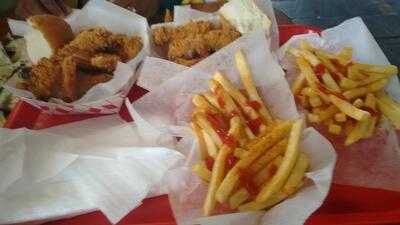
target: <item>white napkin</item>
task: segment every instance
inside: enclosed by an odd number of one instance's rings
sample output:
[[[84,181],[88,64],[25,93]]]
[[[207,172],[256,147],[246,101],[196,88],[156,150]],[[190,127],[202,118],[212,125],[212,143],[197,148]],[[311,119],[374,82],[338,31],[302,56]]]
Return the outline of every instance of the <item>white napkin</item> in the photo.
[[[400,153],[400,147],[396,133],[391,127],[384,125],[385,129],[380,129],[374,137],[366,140],[361,141],[345,148],[331,135],[327,134],[338,151],[338,161],[335,173],[334,182],[342,184],[378,188],[400,191]],[[353,48],[353,58],[357,61],[370,64],[389,64],[388,60],[368,29],[361,18],[357,17],[345,21],[341,24],[332,28],[322,31],[320,38],[317,34],[307,34],[294,36],[283,46],[279,49],[278,54],[283,66],[287,71],[287,77],[289,81],[299,73],[293,57],[286,53],[289,46],[297,46],[302,39],[308,40],[313,46],[325,49],[332,52],[337,52],[343,47],[349,46]],[[393,98],[400,102],[400,88],[398,76],[394,75],[386,90]]]
[[[234,54],[238,49],[242,49],[246,55],[259,91],[274,116],[283,119],[291,119],[299,117],[292,94],[283,72],[270,50],[270,41],[266,39],[262,30],[242,37],[189,69],[183,70],[154,89],[128,107],[133,118],[140,116],[142,121],[146,122],[159,131],[159,135],[171,135],[183,137],[175,148],[186,156],[186,162],[168,173],[167,181],[170,188],[169,198],[178,224],[230,224],[234,225],[269,224],[281,224],[300,225],[321,205],[329,189],[336,157],[335,152],[331,144],[313,128],[306,129],[303,134],[302,143],[311,159],[311,167],[305,187],[292,198],[280,204],[266,212],[240,213],[222,215],[210,217],[202,217],[202,207],[206,192],[206,185],[191,172],[191,166],[199,160],[197,146],[189,127],[190,117],[192,110],[191,96],[208,90],[207,82],[217,70],[222,72],[236,84],[239,84],[239,75],[234,62]],[[157,76],[161,73],[171,75],[170,64],[157,70],[153,68],[142,68],[143,70],[154,71],[153,76]],[[148,63],[143,67],[156,65],[158,63]]]
[[[161,181],[167,170],[173,167],[178,161],[184,159],[180,153],[160,146],[169,146],[174,144],[172,138],[159,140],[143,139],[139,134],[139,130],[152,130],[144,124],[139,127],[132,123],[127,123],[115,115],[96,118],[38,131],[23,129],[12,130],[6,129],[0,129],[0,224],[7,224],[33,221],[40,222],[68,217],[100,209],[112,223],[116,223],[124,216],[140,204],[143,199],[154,194],[165,194],[165,186]]]

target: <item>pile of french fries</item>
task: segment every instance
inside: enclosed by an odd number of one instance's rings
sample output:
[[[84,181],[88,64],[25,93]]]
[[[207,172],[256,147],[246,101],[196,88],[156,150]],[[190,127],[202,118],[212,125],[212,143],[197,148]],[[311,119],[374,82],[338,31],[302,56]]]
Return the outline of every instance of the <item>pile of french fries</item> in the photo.
[[[238,51],[235,55],[235,59],[245,91],[240,90],[220,72],[216,72],[209,82],[210,91],[193,97],[193,103],[195,107],[192,117],[192,127],[198,141],[202,161],[193,166],[193,171],[202,179],[209,184],[204,206],[204,216],[215,215],[218,204],[228,206],[233,210],[246,211],[260,210],[269,208],[289,197],[302,187],[304,175],[309,166],[309,159],[299,148],[299,144],[304,120],[300,119],[293,121],[281,121],[272,117],[267,109],[258,93],[252,77],[250,69],[242,51]]]
[[[362,139],[371,137],[374,133],[377,124],[383,115],[390,120],[396,129],[400,129],[400,105],[385,94],[384,89],[392,76],[398,73],[397,67],[393,65],[371,65],[358,63],[352,60],[352,48],[345,47],[337,54],[333,54],[323,50],[312,47],[307,41],[301,41],[299,48],[290,48],[289,51],[295,58],[301,73],[297,77],[292,86],[292,91],[295,96],[298,103],[308,112],[307,117],[309,122],[314,123],[321,123],[327,126],[329,132],[333,134],[338,135],[343,133],[346,137],[344,145],[350,145]]]

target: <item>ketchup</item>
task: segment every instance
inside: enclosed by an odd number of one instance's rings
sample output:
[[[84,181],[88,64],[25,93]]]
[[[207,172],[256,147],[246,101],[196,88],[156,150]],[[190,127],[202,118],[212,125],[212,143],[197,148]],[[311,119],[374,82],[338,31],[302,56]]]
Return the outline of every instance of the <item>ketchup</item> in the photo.
[[[226,136],[222,139],[223,143],[227,145],[228,146],[233,149],[236,148],[236,141],[232,136],[228,135]]]
[[[232,155],[229,155],[226,159],[226,169],[228,170],[232,169],[237,162],[238,160],[239,159],[235,157],[235,156],[231,154]]]
[[[335,92],[328,89],[321,84],[319,82],[318,87],[318,89],[322,92],[329,95],[330,94],[334,95],[339,98],[343,100],[347,100],[347,98],[340,93]]]
[[[206,166],[211,172],[214,164],[214,160],[211,156],[207,156],[205,159]]]
[[[253,181],[253,177],[248,171],[244,170],[240,171],[240,180],[239,180],[242,187],[246,188],[247,191],[253,196],[258,194],[258,188]]]
[[[322,76],[325,72],[326,69],[324,65],[320,63],[321,64],[319,64],[313,68],[314,72],[318,78],[319,77]]]
[[[333,71],[330,73],[332,77],[335,81],[339,81],[340,79],[340,75],[337,73]]]
[[[211,123],[211,125],[215,130],[222,140],[224,140],[226,137],[229,129],[228,124],[224,117],[222,115],[208,111],[206,112],[206,116],[207,120]]]
[[[274,164],[272,164],[268,171],[268,173],[271,177],[274,176],[278,169],[278,167]]]
[[[253,101],[248,100],[250,101],[247,101],[247,105],[254,109],[256,111],[257,111],[261,108],[261,104],[257,101],[253,100]]]
[[[254,134],[258,134],[259,132],[260,126],[261,126],[263,121],[261,117],[259,117],[253,120],[251,119],[248,119],[246,122],[249,127]]]
[[[221,96],[218,96],[217,100],[218,104],[221,108],[225,108],[225,104],[226,104],[224,100]]]

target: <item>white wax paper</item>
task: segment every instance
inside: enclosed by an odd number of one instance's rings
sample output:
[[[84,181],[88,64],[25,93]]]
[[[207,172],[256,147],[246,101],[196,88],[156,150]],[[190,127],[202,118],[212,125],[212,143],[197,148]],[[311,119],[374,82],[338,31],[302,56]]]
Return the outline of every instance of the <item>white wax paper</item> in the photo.
[[[274,116],[283,119],[291,119],[299,117],[293,97],[283,72],[269,49],[269,43],[262,30],[243,37],[197,64],[191,68],[177,74],[129,106],[130,113],[137,123],[145,122],[159,131],[159,135],[172,135],[182,137],[175,148],[186,156],[186,162],[179,167],[168,172],[168,176],[164,180],[169,183],[170,191],[169,195],[171,205],[178,224],[230,224],[234,225],[269,224],[288,224],[293,225],[302,224],[322,203],[329,190],[331,180],[336,157],[333,147],[325,138],[312,128],[306,129],[303,134],[302,143],[311,159],[311,168],[307,176],[306,186],[294,197],[266,212],[240,213],[222,215],[210,217],[202,217],[202,207],[206,192],[206,185],[191,172],[191,166],[199,160],[198,155],[197,145],[188,125],[192,109],[191,96],[208,90],[207,82],[217,70],[222,72],[236,84],[240,84],[239,77],[234,60],[234,54],[240,47],[246,55],[259,91]],[[158,69],[159,73],[169,73],[165,67]],[[139,115],[141,122],[136,121]]]
[[[139,127],[132,123],[126,123],[116,115],[82,121],[38,131],[23,129],[0,129],[0,224],[5,224],[27,222],[40,222],[74,216],[96,210],[101,210],[112,223],[116,223],[124,216],[140,204],[145,197],[166,193],[166,186],[161,182],[167,170],[175,165],[184,156],[177,152],[161,146],[173,146],[173,139],[165,137],[161,140],[143,139],[138,131],[152,130],[143,123]]]
[[[95,27],[103,27],[112,32],[117,33],[125,34],[129,36],[139,36],[143,44],[143,47],[136,57],[125,63],[119,62],[115,71],[113,77],[110,81],[93,86],[87,93],[78,100],[72,103],[66,103],[59,99],[51,99],[47,102],[36,100],[31,92],[16,88],[16,77],[11,78],[4,86],[16,96],[20,97],[33,105],[47,111],[47,113],[55,114],[74,113],[101,113],[105,114],[109,113],[118,112],[124,98],[137,78],[134,75],[136,68],[145,56],[150,54],[150,48],[148,32],[149,30],[146,18],[104,0],[90,0],[82,10],[75,10],[66,20],[71,26],[75,34],[76,32]],[[10,27],[13,34],[23,36],[32,29],[28,26],[26,22],[21,21],[9,20]],[[115,107],[104,107],[104,105],[112,105]],[[56,110],[58,106],[61,110]]]
[[[335,172],[334,183],[385,189],[400,191],[400,154],[400,149],[395,131],[389,126],[384,125],[385,129],[381,128],[377,131],[375,137],[365,140],[363,140],[348,147],[343,147],[343,137],[336,137],[327,133],[325,128],[319,127],[322,132],[330,139],[338,153],[338,162]],[[357,61],[370,64],[389,64],[388,60],[368,29],[360,17],[350,19],[335,27],[322,31],[320,38],[317,34],[307,34],[294,36],[283,46],[279,49],[278,54],[283,66],[287,71],[286,76],[290,82],[299,72],[293,57],[286,53],[289,46],[298,46],[300,40],[305,39],[309,41],[313,46],[325,49],[332,52],[337,52],[344,47],[353,47],[353,58]],[[400,102],[400,88],[398,76],[393,76],[393,78],[385,90],[396,100]]]

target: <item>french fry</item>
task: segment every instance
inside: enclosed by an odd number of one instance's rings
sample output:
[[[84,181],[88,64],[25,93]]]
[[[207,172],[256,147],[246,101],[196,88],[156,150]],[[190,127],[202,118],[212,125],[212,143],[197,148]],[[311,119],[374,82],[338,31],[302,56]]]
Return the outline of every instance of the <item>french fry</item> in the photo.
[[[334,105],[330,105],[330,106],[323,110],[318,114],[320,119],[320,121],[324,121],[331,118],[338,112],[339,112],[339,109]]]
[[[240,176],[240,170],[245,169],[261,155],[268,149],[274,145],[279,141],[284,138],[292,127],[292,121],[285,121],[275,126],[273,130],[265,136],[260,138],[257,142],[251,144],[245,147],[250,150],[246,157],[240,159],[235,165],[227,174],[218,189],[216,194],[216,198],[218,202],[223,203],[227,201],[233,190],[236,186],[239,180]]]
[[[304,49],[300,51],[300,53],[312,66],[316,66],[321,63],[319,59],[311,52],[307,50],[304,50]]]
[[[252,163],[252,164],[249,168],[249,172],[252,174],[256,173],[259,171],[269,163],[275,158],[279,155],[283,154],[285,152],[287,144],[288,144],[288,139],[286,138],[280,141],[270,149],[262,156]]]
[[[318,114],[312,113],[308,113],[307,116],[308,121],[311,123],[320,123],[321,121],[320,116]]]
[[[376,92],[379,91],[385,87],[388,82],[388,79],[380,79],[380,80],[373,82],[365,86],[352,89],[345,91],[343,94],[346,98],[351,99],[352,99],[366,95],[368,93]]]
[[[309,87],[306,87],[302,89],[301,92],[302,95],[310,97],[318,97],[318,93],[316,93],[313,89]]]
[[[274,175],[281,164],[283,157],[279,155],[263,168],[256,173],[253,179],[255,185],[259,187],[260,186],[266,182]]]
[[[229,94],[240,106],[243,110],[245,114],[254,120],[260,117],[259,113],[256,111],[250,106],[249,105],[245,96],[226,78],[221,73],[217,72],[216,72],[213,77],[218,83],[222,85],[222,86]],[[265,129],[265,125],[261,124],[259,131],[261,131]]]
[[[207,194],[203,208],[204,211],[204,215],[208,216],[213,215],[216,204],[216,197],[215,199],[216,192],[221,183],[222,182],[225,171],[225,164],[227,156],[230,154],[232,150],[228,146],[224,145],[219,151],[213,166],[212,173],[211,171],[211,176]]]
[[[353,65],[357,70],[361,70],[367,73],[377,73],[391,75],[396,74],[398,73],[398,69],[396,66],[392,65],[374,65],[366,64],[356,63]]]
[[[246,154],[248,154],[248,151],[244,150],[246,149],[240,148],[236,148],[234,151],[234,156],[239,159],[245,157]]]
[[[366,136],[368,129],[370,118],[367,118],[367,119],[359,121],[358,120],[355,126],[351,131],[347,137],[344,144],[347,146],[352,144],[356,142],[365,136]]]
[[[328,130],[329,132],[333,134],[339,135],[340,134],[342,129],[341,126],[333,123],[331,123],[330,125],[329,123]]]
[[[365,120],[371,117],[370,113],[368,112],[357,108],[348,102],[333,95],[330,95],[329,97],[332,103],[341,111],[345,114],[352,118],[353,118],[359,121],[364,120]]]
[[[216,145],[211,137],[206,131],[202,129],[202,133],[206,146],[207,151],[209,156],[215,158],[218,152],[218,149]]]
[[[211,102],[215,102],[215,104],[222,108],[222,111],[230,115],[238,115],[241,119],[242,121],[246,121],[246,120],[243,114],[239,108],[228,93],[224,90],[220,84],[214,80],[209,80],[208,84],[210,88],[215,95],[217,95],[217,99],[216,97],[210,93],[206,94],[203,95]],[[248,124],[243,123],[246,134],[249,139],[251,139],[255,137],[255,136],[251,130],[247,125]]]
[[[359,82],[355,81],[345,77],[344,77],[340,80],[339,84],[341,88],[346,89],[350,89],[355,88],[359,86]]]
[[[300,154],[294,167],[289,177],[286,182],[281,191],[289,195],[293,194],[297,189],[297,188],[302,181],[305,173],[310,164],[308,156],[304,153],[300,153]]]
[[[282,190],[278,191],[267,200],[263,202],[260,202],[256,200],[242,205],[238,208],[240,212],[247,211],[255,211],[264,209],[269,208],[277,204],[287,198],[298,190],[303,184],[302,180],[307,169],[309,165],[309,160],[307,156],[303,153],[301,153],[298,158],[292,172],[286,182]]]
[[[264,202],[268,200],[275,193],[282,187],[289,176],[297,160],[299,152],[299,145],[303,123],[304,123],[303,119],[298,119],[300,120],[296,120],[292,127],[289,137],[287,148],[281,165],[276,173],[269,182],[264,185],[259,193],[256,198],[256,201],[260,202]]]
[[[355,126],[353,121],[351,120],[347,120],[344,125],[344,131],[347,137],[349,135],[354,128]]]
[[[200,155],[201,159],[205,159],[208,155],[207,147],[202,131],[200,127],[197,123],[193,122],[192,121],[191,126],[193,131],[194,131],[196,139],[197,139],[199,146],[200,151]]]
[[[265,106],[263,102],[263,101],[259,95],[253,80],[249,66],[242,51],[240,50],[236,52],[235,57],[236,65],[239,71],[240,76],[246,90],[248,94],[250,100],[253,101],[257,102],[260,107],[259,112],[266,123],[268,123],[272,122],[272,117]]]
[[[306,82],[306,78],[304,73],[300,73],[299,76],[297,76],[292,85],[291,90],[294,95],[297,95],[304,86]]]
[[[343,113],[336,113],[334,117],[336,119],[334,120],[340,123],[345,122],[346,122],[347,118],[345,114]]]
[[[193,164],[192,171],[195,173],[203,180],[206,182],[210,182],[211,172],[207,167],[204,161],[200,162],[202,163],[198,163],[194,165]]]
[[[223,146],[222,145],[222,141],[221,139],[210,123],[206,118],[204,114],[202,113],[198,113],[195,115],[195,119],[199,125],[212,139],[215,144],[219,147]]]
[[[323,83],[330,89],[336,92],[340,92],[341,90],[341,88],[339,86],[329,73],[324,73],[322,76]]]
[[[365,106],[371,109],[375,110],[376,108],[376,99],[374,94],[370,93],[369,92],[366,96],[365,101]]]
[[[351,62],[352,58],[352,48],[348,47],[344,47],[346,48],[343,48],[337,56],[337,59],[340,65],[345,66]]]
[[[310,107],[309,101],[307,97],[303,95],[295,95],[295,97],[297,101],[304,109],[305,107],[305,109]]]
[[[353,105],[358,108],[360,108],[364,106],[364,101],[362,99],[358,98],[357,99],[353,101]]]
[[[400,109],[399,104],[395,102],[389,97],[384,94],[378,94],[376,99],[378,108],[385,116],[386,117],[392,122],[396,129],[400,129]]]
[[[235,209],[243,203],[250,197],[250,193],[245,189],[247,188],[241,188],[235,192],[229,199],[229,205],[231,209]]]
[[[197,107],[204,110],[211,110],[213,112],[219,112],[219,110],[208,102],[202,95],[194,95],[192,99],[193,104]]]
[[[311,106],[314,107],[318,107],[322,105],[322,101],[321,100],[318,96],[313,96],[315,97],[310,97],[309,100]]]

